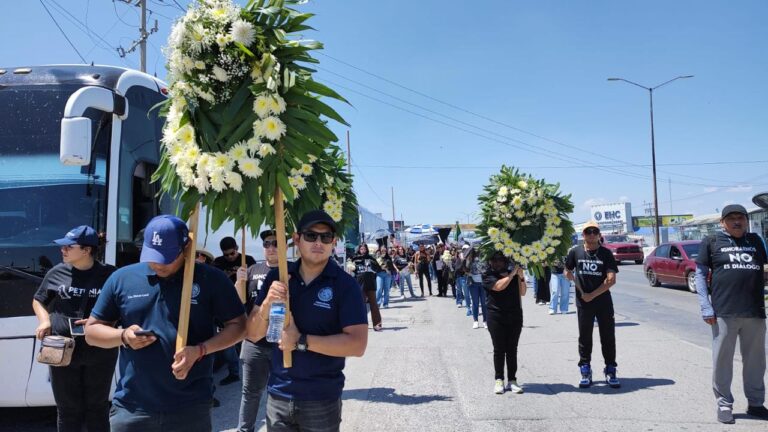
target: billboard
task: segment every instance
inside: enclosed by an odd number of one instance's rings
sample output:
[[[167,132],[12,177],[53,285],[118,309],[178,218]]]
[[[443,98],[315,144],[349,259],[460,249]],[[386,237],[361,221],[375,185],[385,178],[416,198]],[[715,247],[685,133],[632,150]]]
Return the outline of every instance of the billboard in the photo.
[[[682,215],[659,215],[662,227],[671,227],[678,226],[684,222],[693,218],[693,214],[686,214]],[[643,216],[641,217],[632,217],[634,228],[654,227],[654,216]]]
[[[597,222],[603,231],[610,232],[618,232],[627,233],[633,231],[631,224],[632,221],[631,204],[626,201],[621,203],[604,204],[591,206],[591,219]]]

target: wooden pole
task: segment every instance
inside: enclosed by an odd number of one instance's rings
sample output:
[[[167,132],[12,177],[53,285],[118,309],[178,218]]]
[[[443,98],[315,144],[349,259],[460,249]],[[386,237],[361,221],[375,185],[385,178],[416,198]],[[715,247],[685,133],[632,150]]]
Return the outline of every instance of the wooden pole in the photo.
[[[190,311],[196,252],[196,245],[200,207],[199,201],[190,214],[188,222],[189,234],[189,239],[187,255],[185,259],[183,282],[176,345],[176,352],[182,350],[187,344],[190,315]]]
[[[287,263],[287,252],[284,205],[283,200],[283,194],[278,184],[275,189],[274,200],[275,222],[275,226],[278,254],[278,258],[279,280],[288,286],[289,281]],[[288,291],[285,306],[285,327],[289,324],[292,317],[290,310],[290,294]],[[292,367],[292,351],[283,351],[283,365],[286,369]]]
[[[246,290],[247,281],[244,279],[237,279],[236,284],[236,289],[242,303],[245,304],[247,299]],[[246,255],[246,249],[245,245],[246,239],[246,229],[244,226],[242,229],[241,244],[241,267],[247,268]]]

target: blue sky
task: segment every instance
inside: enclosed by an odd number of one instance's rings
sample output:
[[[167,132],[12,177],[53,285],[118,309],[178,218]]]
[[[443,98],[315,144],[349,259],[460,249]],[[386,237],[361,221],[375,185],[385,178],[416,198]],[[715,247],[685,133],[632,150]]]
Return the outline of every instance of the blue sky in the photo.
[[[473,218],[480,189],[503,162],[562,185],[562,190],[573,195],[575,223],[589,218],[589,203],[631,201],[634,215],[643,214],[643,203],[652,201],[648,92],[625,83],[605,81],[609,77],[622,77],[650,87],[680,75],[695,75],[693,79],[679,80],[653,93],[659,187],[660,213],[712,213],[730,201],[749,205],[752,194],[768,189],[768,152],[765,146],[768,62],[768,2],[660,1],[630,2],[602,1],[445,1],[423,0],[405,2],[313,0],[302,8],[318,14],[310,23],[318,30],[304,35],[326,43],[317,77],[348,97],[353,106],[336,105],[350,124],[354,182],[360,203],[391,218],[390,188],[394,188],[396,214],[408,223],[446,223]],[[128,47],[138,34],[138,8],[116,1],[42,0],[87,61],[138,68],[138,54],[117,57],[115,46]],[[2,66],[81,62],[38,0],[7,3],[0,21]],[[151,0],[151,24],[157,18],[160,30],[149,38],[148,72],[165,77],[164,62],[159,48],[165,44],[172,20],[181,13],[171,0]],[[343,144],[346,128],[334,127]]]

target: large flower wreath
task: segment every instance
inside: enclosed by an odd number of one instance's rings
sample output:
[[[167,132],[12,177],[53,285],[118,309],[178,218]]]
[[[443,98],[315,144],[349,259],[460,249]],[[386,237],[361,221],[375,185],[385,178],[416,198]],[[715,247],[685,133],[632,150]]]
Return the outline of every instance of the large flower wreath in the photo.
[[[286,205],[289,232],[300,215],[308,210],[322,208],[343,226],[357,220],[356,200],[351,187],[351,178],[345,171],[345,161],[325,118],[347,124],[338,113],[320,100],[321,95],[347,102],[334,91],[313,79],[310,64],[318,62],[309,53],[323,47],[319,42],[296,39],[292,34],[312,29],[304,23],[313,15],[299,12],[286,6],[303,3],[299,0],[251,0],[242,8],[227,0],[199,0],[174,24],[166,49],[170,97],[161,109],[167,118],[164,130],[161,163],[155,175],[161,182],[163,192],[180,197],[186,214],[200,201],[208,208],[210,228],[217,229],[226,220],[233,220],[236,228],[249,227],[254,235],[263,223],[273,225],[276,188],[281,189]]]
[[[484,187],[484,191],[478,198],[481,209],[481,222],[478,226],[478,233],[487,240],[481,245],[481,252],[486,258],[498,251],[519,264],[531,270],[537,275],[543,275],[543,266],[565,256],[571,244],[571,237],[574,231],[572,224],[566,215],[574,210],[570,195],[562,196],[559,191],[559,185],[546,183],[544,179],[536,179],[513,168],[503,166],[498,174],[491,176],[489,184]]]

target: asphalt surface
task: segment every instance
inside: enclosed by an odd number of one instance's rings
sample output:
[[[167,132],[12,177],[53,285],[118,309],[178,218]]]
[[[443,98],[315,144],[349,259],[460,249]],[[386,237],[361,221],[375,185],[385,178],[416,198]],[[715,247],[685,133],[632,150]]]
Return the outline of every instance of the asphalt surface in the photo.
[[[734,368],[735,425],[719,425],[715,420],[715,406],[710,384],[711,370],[710,329],[700,318],[696,296],[683,287],[649,287],[642,274],[642,265],[622,265],[613,292],[616,314],[619,373],[622,389],[611,389],[599,381],[602,361],[597,328],[594,335],[593,367],[597,384],[589,390],[578,389],[576,314],[572,303],[570,314],[549,316],[545,306],[534,305],[532,291],[524,299],[525,324],[519,345],[518,378],[526,393],[493,395],[492,347],[487,329],[472,330],[472,320],[449,298],[430,297],[392,301],[389,309],[383,310],[384,332],[371,332],[365,357],[349,359],[345,371],[347,378],[344,394],[342,431],[539,431],[560,430],[593,431],[768,431],[768,423],[746,416],[739,361]],[[0,409],[0,431],[55,431],[53,410],[45,408]],[[241,383],[218,387],[216,393],[223,406],[214,409],[214,431],[236,429]],[[265,431],[262,408],[256,429]],[[227,373],[219,370],[217,381]]]

